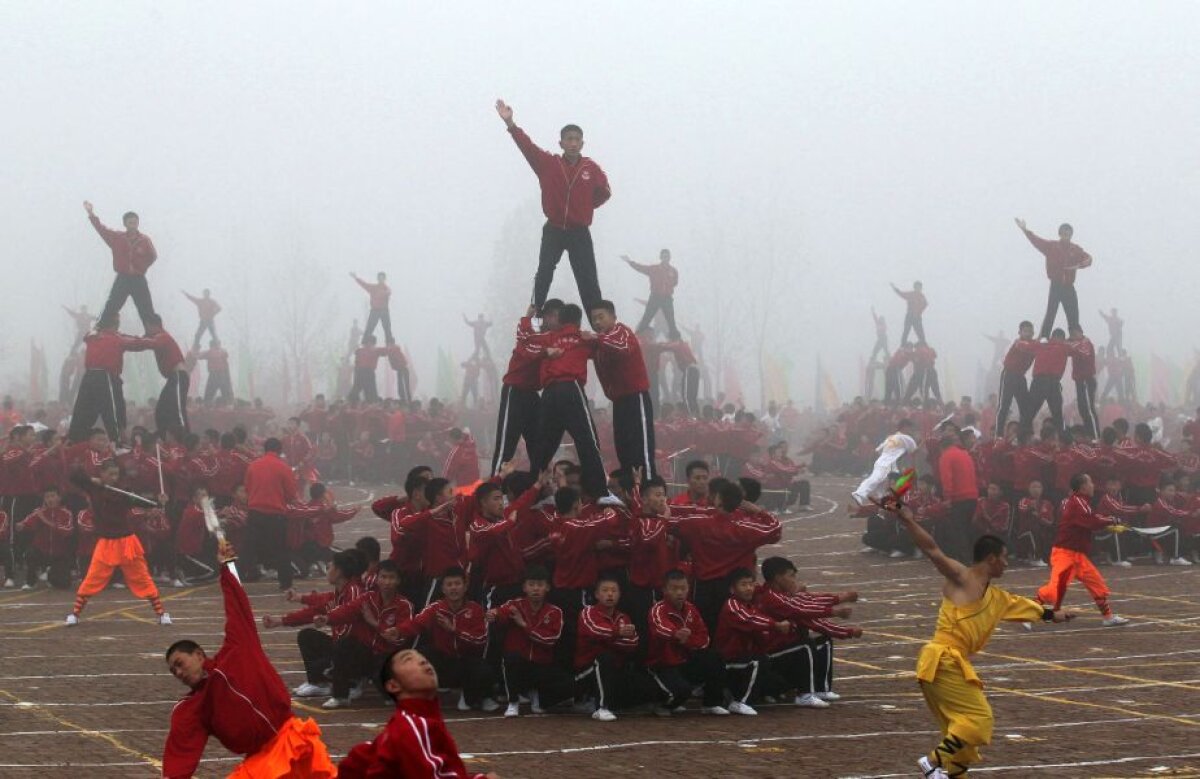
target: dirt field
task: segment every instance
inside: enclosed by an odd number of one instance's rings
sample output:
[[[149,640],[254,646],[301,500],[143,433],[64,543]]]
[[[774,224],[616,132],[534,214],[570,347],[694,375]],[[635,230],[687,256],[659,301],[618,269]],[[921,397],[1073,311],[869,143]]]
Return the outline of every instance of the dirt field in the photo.
[[[687,776],[768,777],[917,777],[915,760],[934,743],[934,733],[913,678],[914,659],[936,613],[938,579],[926,561],[895,561],[859,553],[859,525],[834,508],[850,490],[845,480],[824,479],[815,484],[814,514],[788,519],[781,550],[794,560],[816,588],[860,590],[863,597],[854,619],[868,631],[862,640],[838,644],[835,687],[844,699],[826,711],[764,706],[758,718],[709,718],[692,712],[669,720],[630,714],[609,725],[571,714],[506,720],[497,715],[448,713],[452,730],[474,768],[511,777]],[[998,718],[995,738],[978,773],[1003,777],[1200,776],[1200,595],[1197,569],[1144,566],[1105,569],[1117,611],[1135,621],[1125,628],[1103,629],[1093,609],[1072,626],[1024,630],[1004,625],[977,663]],[[0,777],[155,777],[169,712],[183,690],[166,672],[161,653],[172,640],[186,636],[215,649],[221,638],[220,594],[211,586],[163,591],[174,627],[154,625],[149,607],[119,590],[105,592],[92,601],[79,628],[61,626],[73,595],[49,590],[0,592]],[[370,693],[352,709],[330,712],[297,703],[297,712],[318,719],[331,750],[340,756],[354,743],[371,737],[390,714],[382,701]],[[292,629],[265,632],[263,642],[290,687],[304,680]],[[257,613],[281,613],[286,605],[272,584],[257,584],[249,589]],[[339,530],[343,543],[368,532],[386,539],[386,527],[365,512]],[[201,775],[222,777],[237,761],[212,741]],[[1015,592],[1031,594],[1045,572],[1016,567],[1003,580]],[[343,500],[365,497],[365,491],[344,487],[337,491]],[[1089,607],[1085,592],[1072,590],[1070,604]]]

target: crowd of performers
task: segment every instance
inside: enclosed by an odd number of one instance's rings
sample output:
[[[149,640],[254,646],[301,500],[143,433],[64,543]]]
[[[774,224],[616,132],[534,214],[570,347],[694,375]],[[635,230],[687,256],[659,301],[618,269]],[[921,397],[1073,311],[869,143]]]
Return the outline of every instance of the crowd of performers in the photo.
[[[752,715],[762,702],[826,709],[833,700],[833,642],[863,635],[847,619],[858,593],[808,591],[791,560],[762,551],[782,538],[781,513],[808,507],[808,485],[781,432],[796,427],[796,410],[771,404],[761,418],[726,403],[700,404],[703,371],[675,321],[676,270],[666,249],[656,265],[624,260],[651,281],[642,322],[630,329],[601,294],[589,224],[612,193],[603,170],[582,152],[582,129],[567,124],[555,155],[534,146],[502,100],[496,110],[538,179],[546,218],[532,297],[503,376],[496,369],[485,337],[493,322],[464,317],[475,343],[458,408],[413,399],[407,358],[392,329],[386,274],[358,282],[371,301],[365,331],[354,335],[347,399],[315,402],[284,422],[261,404],[233,400],[228,358],[215,333],[219,305],[208,290],[193,298],[201,322],[186,353],[163,327],[145,276],[158,254],[131,211],[121,232],[105,227],[85,202],[90,221],[112,252],[116,279],[94,327],[86,308],[69,311],[80,325],[71,416],[43,409],[26,419],[8,402],[0,495],[0,549],[6,586],[80,583],[66,625],[79,625],[86,603],[113,583],[148,601],[162,625],[171,625],[156,585],[220,580],[227,618],[224,644],[213,657],[187,638],[167,648],[167,665],[190,692],[173,712],[163,776],[192,776],[210,735],[246,759],[234,775],[331,776],[334,770],[315,723],[294,717],[290,697],[324,697],[323,708],[347,708],[372,685],[397,709],[381,736],[352,750],[338,768],[341,776],[406,776],[437,764],[440,776],[470,776],[440,716],[438,686],[460,690],[459,708],[496,712],[579,710],[604,723],[639,705],[670,718],[696,696],[705,715]],[[853,511],[867,518],[867,545],[895,556],[925,553],[946,579],[938,632],[920,656],[918,677],[944,738],[920,763],[926,777],[963,776],[990,738],[991,716],[969,663],[1000,619],[1065,621],[1060,608],[1069,581],[1080,578],[1109,626],[1123,624],[1090,557],[1096,535],[1119,565],[1143,553],[1178,566],[1196,554],[1200,498],[1191,495],[1200,425],[1189,423],[1173,453],[1160,446],[1165,426],[1105,419],[1096,409],[1096,351],[1079,324],[1073,274],[1091,264],[1065,224],[1053,243],[1017,223],[1045,259],[1051,290],[1040,339],[1027,321],[1005,355],[996,398],[977,411],[968,400],[946,407],[922,319],[927,302],[920,283],[896,292],[907,303],[901,348],[888,356],[886,322],[877,314],[872,364],[885,354],[885,402],[855,401],[803,449],[815,471],[869,473],[854,493]],[[272,575],[294,610],[261,616],[264,629],[294,628],[307,680],[290,694],[265,656],[242,583]],[[385,542],[366,534],[347,550],[334,546],[335,527],[361,510],[336,500],[330,480],[389,481],[406,472],[402,492],[372,502]],[[165,383],[153,407],[127,409],[120,382],[125,353],[151,350]],[[1052,573],[1033,601],[988,585],[1005,571],[1008,548]],[[481,467],[479,444],[459,417],[479,408],[481,378],[499,386],[490,464]],[[547,298],[562,253],[567,253],[583,305]],[[895,472],[924,450],[921,477],[900,503]],[[200,359],[209,365],[204,398],[189,418],[190,371]],[[380,398],[375,377],[381,358],[396,372],[396,398]],[[132,296],[145,334],[120,333],[120,310]],[[595,414],[584,387],[593,369],[610,407]],[[1069,360],[1076,391],[1075,420],[1065,416],[1062,383]],[[1108,351],[1122,360],[1121,321],[1112,310]],[[294,581],[323,576],[330,588],[301,593]],[[1053,328],[1060,305],[1068,317],[1067,331]],[[655,337],[652,322],[665,319],[665,341]],[[1133,400],[1124,380],[1117,399]]]

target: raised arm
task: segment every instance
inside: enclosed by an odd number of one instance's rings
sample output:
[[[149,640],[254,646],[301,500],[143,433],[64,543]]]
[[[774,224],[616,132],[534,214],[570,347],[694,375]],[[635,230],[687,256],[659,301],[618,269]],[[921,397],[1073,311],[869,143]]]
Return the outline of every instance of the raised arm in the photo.
[[[553,158],[553,155],[535,145],[526,133],[516,125],[513,119],[513,109],[501,99],[496,101],[495,107],[498,114],[505,124],[514,141],[533,170],[537,174],[541,165]]]
[[[93,206],[90,201],[84,201],[84,208],[93,227],[105,242],[107,244],[111,246],[112,242],[120,233],[105,226],[94,213]]]
[[[220,582],[222,593],[226,620],[224,646],[247,648],[263,653],[252,608],[244,589],[229,567],[235,559],[232,548],[223,544],[219,552],[221,559]]]
[[[1031,231],[1026,226],[1024,219],[1017,218],[1015,221],[1017,225],[1032,245],[1040,251],[1044,253],[1046,249],[1050,247],[1052,242],[1042,238]]]
[[[194,304],[198,304],[200,299],[192,295],[185,290],[181,290],[182,294]]]
[[[929,533],[918,524],[912,511],[905,505],[899,512],[899,518],[915,544],[930,560],[941,574],[952,583],[959,585],[963,583],[967,570],[965,566],[953,559],[946,556]]]
[[[627,255],[622,255],[621,259],[633,269],[641,274],[648,275],[650,267],[649,265],[645,265],[637,262]]]

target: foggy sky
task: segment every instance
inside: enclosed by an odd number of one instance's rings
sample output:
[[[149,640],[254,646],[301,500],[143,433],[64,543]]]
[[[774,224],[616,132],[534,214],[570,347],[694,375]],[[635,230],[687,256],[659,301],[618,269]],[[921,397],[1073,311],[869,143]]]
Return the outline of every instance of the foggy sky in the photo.
[[[112,2],[85,4],[8,3],[1,7],[0,90],[5,110],[0,207],[9,223],[3,253],[6,305],[0,307],[0,389],[26,381],[30,337],[46,345],[52,384],[73,330],[59,303],[100,309],[112,278],[109,252],[89,227],[80,203],[90,198],[104,222],[118,228],[122,211],[137,210],[161,257],[148,276],[157,306],[180,343],[190,340],[196,311],[178,292],[210,287],[226,309],[217,322],[236,364],[249,345],[263,374],[282,351],[282,299],[298,289],[323,292],[313,316],[330,350],[342,350],[351,318],[365,315],[365,296],[345,274],[389,272],[397,334],[417,360],[421,394],[430,393],[437,343],[464,360],[471,344],[460,314],[519,315],[536,266],[537,183],[491,106],[504,97],[536,143],[553,148],[562,123],[583,125],[586,150],[608,172],[614,195],[593,223],[602,288],[625,320],[637,321],[647,282],[617,260],[623,252],[647,262],[669,246],[682,276],[675,300],[680,321],[709,329],[721,299],[751,405],[757,404],[753,310],[768,311],[768,348],[793,363],[791,394],[808,404],[818,354],[845,398],[858,392],[857,365],[873,345],[870,304],[887,317],[895,347],[904,307],[886,285],[923,281],[930,301],[925,330],[964,393],[973,390],[976,363],[991,356],[982,332],[1011,334],[1022,317],[1041,321],[1047,287],[1042,260],[1011,223],[1016,215],[1047,237],[1065,220],[1096,263],[1077,277],[1084,328],[1102,345],[1105,331],[1095,309],[1117,306],[1127,321],[1125,347],[1190,363],[1195,342],[1200,154],[1197,142],[1200,6],[1190,3],[816,3],[382,4]],[[513,219],[531,250],[507,259],[497,242]],[[498,321],[493,350],[502,364],[511,346],[508,321]],[[553,293],[577,297],[564,257]],[[130,302],[123,329],[139,332]],[[768,285],[760,274],[772,261],[777,272]],[[496,300],[499,285],[521,294]]]

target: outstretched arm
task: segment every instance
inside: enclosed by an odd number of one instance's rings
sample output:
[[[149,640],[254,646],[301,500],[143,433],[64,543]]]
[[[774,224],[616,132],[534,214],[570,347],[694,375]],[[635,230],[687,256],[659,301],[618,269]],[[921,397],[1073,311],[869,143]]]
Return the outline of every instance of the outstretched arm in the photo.
[[[962,585],[967,571],[965,566],[949,557],[943,552],[929,533],[916,522],[915,515],[907,506],[900,508],[899,518],[915,544],[930,560],[941,574],[952,583]]]
[[[516,126],[513,117],[513,111],[512,107],[506,104],[502,99],[498,99],[495,105],[496,111],[505,124],[507,128],[511,129]]]

